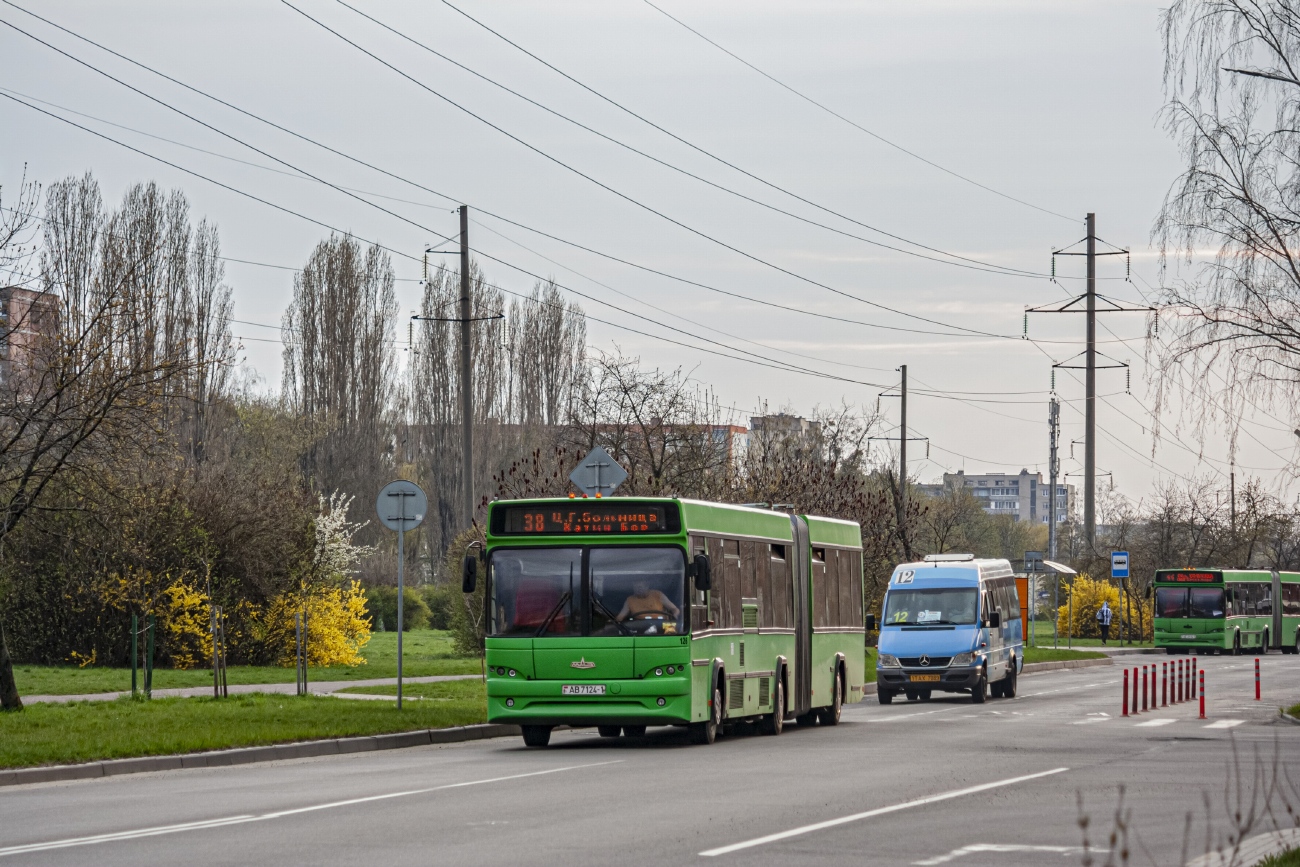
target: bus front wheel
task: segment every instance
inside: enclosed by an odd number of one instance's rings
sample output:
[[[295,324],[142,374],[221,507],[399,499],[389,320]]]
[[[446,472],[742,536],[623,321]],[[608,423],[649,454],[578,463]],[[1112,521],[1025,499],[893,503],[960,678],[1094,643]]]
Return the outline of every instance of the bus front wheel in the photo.
[[[702,745],[714,744],[721,725],[722,703],[721,689],[715,684],[712,697],[712,705],[709,710],[709,718],[705,721],[691,724],[691,736],[694,743]]]
[[[531,747],[545,747],[548,745],[552,730],[552,726],[538,725],[521,725],[523,739],[526,746]]]
[[[1270,644],[1270,638],[1268,630],[1266,628],[1262,634],[1262,642],[1259,651],[1261,655],[1265,655],[1269,652]]]

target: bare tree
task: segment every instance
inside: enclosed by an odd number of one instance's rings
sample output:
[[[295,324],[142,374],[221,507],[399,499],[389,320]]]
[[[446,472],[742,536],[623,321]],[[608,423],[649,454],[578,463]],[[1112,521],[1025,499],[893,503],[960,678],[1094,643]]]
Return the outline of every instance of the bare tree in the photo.
[[[1300,383],[1300,142],[1300,9],[1293,0],[1178,0],[1164,14],[1166,126],[1181,148],[1186,168],[1169,190],[1154,230],[1165,266],[1171,258],[1193,268],[1191,280],[1169,280],[1161,299],[1171,309],[1162,315],[1169,341],[1151,340],[1158,357],[1157,405],[1166,406],[1173,388],[1187,399],[1185,410],[1203,434],[1208,423],[1226,423],[1233,433],[1246,405],[1262,398],[1296,410]]]
[[[395,394],[395,323],[397,312],[392,264],[387,253],[376,245],[366,250],[351,236],[332,236],[314,248],[301,272],[295,276],[293,299],[284,316],[282,331],[285,344],[283,394],[295,412],[314,421],[323,432],[306,457],[306,475],[323,492],[343,491],[355,495],[377,490],[389,458],[390,412]]]

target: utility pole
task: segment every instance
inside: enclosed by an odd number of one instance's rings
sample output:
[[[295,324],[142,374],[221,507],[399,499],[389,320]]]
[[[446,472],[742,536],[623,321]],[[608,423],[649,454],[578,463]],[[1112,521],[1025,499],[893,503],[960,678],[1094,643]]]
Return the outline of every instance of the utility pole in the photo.
[[[1049,402],[1049,525],[1049,539],[1048,543],[1049,559],[1055,561],[1057,557],[1057,481],[1059,470],[1058,443],[1059,433],[1059,402],[1054,395]]]
[[[467,527],[472,524],[475,510],[475,499],[473,485],[473,399],[470,261],[468,241],[468,206],[461,205],[459,209],[460,223],[460,275],[461,293],[459,301],[461,370],[460,387],[462,426],[462,445],[464,504],[464,520]]]
[[[900,426],[898,522],[900,537],[903,532],[906,509],[907,457],[906,445],[908,436],[907,425],[907,365],[900,365],[901,378],[900,393]]]
[[[472,309],[472,292],[468,235],[468,206],[460,206],[458,210],[460,221],[460,291],[458,315],[450,317],[427,315],[413,315],[410,319],[428,322],[455,322],[460,324],[460,409],[462,425],[462,474],[464,526],[470,526],[474,518],[476,503],[474,483],[473,436],[473,340],[472,323],[493,321],[506,318],[503,312],[474,317]],[[428,281],[428,267],[427,254],[431,252],[449,252],[426,247],[423,272],[425,286]],[[414,347],[412,342],[412,354],[414,358]]]
[[[1151,311],[1156,308],[1125,306],[1096,292],[1096,260],[1098,256],[1131,255],[1128,249],[1098,252],[1095,213],[1087,213],[1086,218],[1085,252],[1071,252],[1067,249],[1053,251],[1052,278],[1055,282],[1055,256],[1086,256],[1086,284],[1084,293],[1061,305],[1027,308],[1025,313],[1086,313],[1086,348],[1080,355],[1084,356],[1084,364],[1071,364],[1078,356],[1053,364],[1053,368],[1085,369],[1085,431],[1083,532],[1089,556],[1095,553],[1096,519],[1095,510],[1096,450],[1096,371],[1105,368],[1128,368],[1127,363],[1117,362],[1102,355],[1109,363],[1098,363],[1099,352],[1096,347],[1096,317],[1098,313]],[[1109,306],[1099,310],[1097,304],[1099,299]],[[1083,310],[1076,307],[1083,301]]]
[[[1084,528],[1085,538],[1090,548],[1095,544],[1095,534],[1096,382],[1096,251],[1095,214],[1089,212],[1086,217],[1086,311],[1085,440],[1084,480],[1085,484],[1084,513]]]

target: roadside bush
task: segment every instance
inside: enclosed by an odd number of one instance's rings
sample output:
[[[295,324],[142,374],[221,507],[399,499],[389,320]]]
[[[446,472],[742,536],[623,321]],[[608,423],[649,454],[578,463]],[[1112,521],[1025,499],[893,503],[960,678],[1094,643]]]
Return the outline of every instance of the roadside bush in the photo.
[[[451,628],[454,634],[457,654],[478,657],[484,655],[484,602],[485,574],[481,564],[475,592],[471,594],[462,593],[459,584],[464,556],[472,541],[483,541],[481,531],[476,527],[464,531],[454,539],[448,549],[444,565],[444,574],[454,576],[455,583],[450,584],[455,603],[451,607]]]
[[[374,629],[379,630],[381,621],[383,631],[397,631],[397,589],[393,587],[376,587],[366,592],[366,599]],[[430,609],[418,591],[406,586],[403,595],[403,631],[428,628],[430,619]]]
[[[460,588],[449,583],[428,584],[422,591],[423,598],[430,611],[429,626],[434,629],[447,630],[451,628],[454,606],[459,605],[461,593]]]

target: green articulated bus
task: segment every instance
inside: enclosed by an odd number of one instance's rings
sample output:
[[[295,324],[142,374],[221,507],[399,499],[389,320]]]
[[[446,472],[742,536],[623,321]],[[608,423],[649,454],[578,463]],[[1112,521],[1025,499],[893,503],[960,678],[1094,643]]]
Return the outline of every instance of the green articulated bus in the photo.
[[[1155,578],[1155,598],[1154,642],[1157,647],[1165,647],[1169,654],[1194,651],[1228,652],[1232,653],[1281,651],[1285,653],[1300,653],[1300,573],[1259,570],[1203,569],[1157,570]]]
[[[597,727],[601,737],[641,736],[648,726],[688,726],[695,743],[712,743],[721,728],[742,722],[759,723],[768,734],[780,734],[787,716],[804,725],[837,725],[843,704],[861,701],[864,678],[863,578],[860,527],[855,523],[749,507],[666,498],[611,497],[495,501],[488,508],[485,603],[488,721],[521,725],[526,745],[546,746],[554,726]],[[477,580],[478,554],[465,560],[465,587],[472,590]]]

